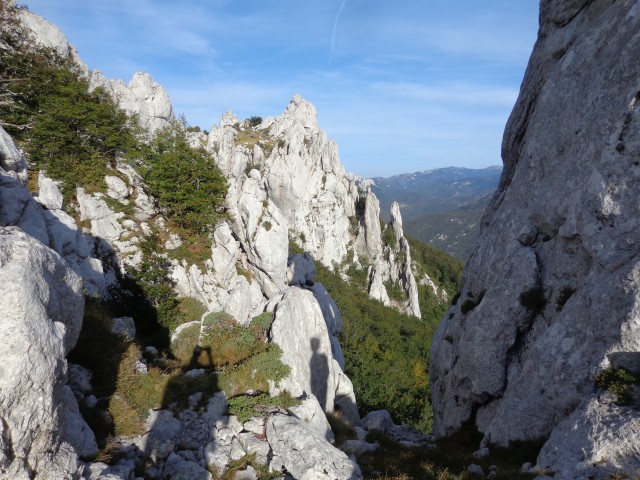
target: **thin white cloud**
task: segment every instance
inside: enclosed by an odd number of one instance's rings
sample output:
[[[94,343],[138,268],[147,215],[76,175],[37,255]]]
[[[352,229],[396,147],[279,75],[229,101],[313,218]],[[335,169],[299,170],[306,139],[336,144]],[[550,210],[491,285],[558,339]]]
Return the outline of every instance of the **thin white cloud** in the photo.
[[[346,0],[342,0],[342,1],[334,19],[333,26],[331,34],[330,53],[329,58],[329,63],[331,63],[333,59],[334,49],[335,49],[336,31],[339,19],[342,12],[346,3]]]

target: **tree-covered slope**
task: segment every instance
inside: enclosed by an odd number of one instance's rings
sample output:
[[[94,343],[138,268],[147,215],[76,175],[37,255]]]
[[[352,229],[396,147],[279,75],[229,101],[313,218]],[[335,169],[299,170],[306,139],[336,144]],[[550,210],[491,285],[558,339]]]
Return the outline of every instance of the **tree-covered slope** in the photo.
[[[403,314],[369,297],[364,289],[363,279],[367,270],[352,268],[347,271],[348,280],[316,262],[317,277],[326,287],[338,306],[344,322],[343,331],[340,340],[345,356],[346,372],[353,382],[361,415],[374,410],[385,409],[389,411],[396,422],[415,426],[425,431],[430,431],[432,418],[428,371],[429,350],[433,334],[442,316],[448,307],[448,302],[436,297],[430,287],[419,285],[422,320]],[[414,265],[420,273],[428,273],[436,285],[444,289],[450,299],[458,289],[462,264],[445,253],[416,240],[411,240],[411,249]]]

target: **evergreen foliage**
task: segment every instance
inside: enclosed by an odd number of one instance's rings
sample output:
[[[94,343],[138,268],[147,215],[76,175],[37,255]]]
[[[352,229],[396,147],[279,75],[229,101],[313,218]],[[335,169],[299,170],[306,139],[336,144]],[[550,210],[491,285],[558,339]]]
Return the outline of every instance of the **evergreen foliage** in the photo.
[[[107,166],[114,163],[118,155],[136,145],[138,131],[135,120],[128,117],[105,92],[99,89],[89,92],[89,83],[71,59],[61,57],[52,50],[34,46],[34,41],[18,21],[18,9],[3,0],[0,4],[0,103],[0,123],[14,139],[22,144],[31,162],[54,178],[63,181],[63,192],[68,194],[77,184],[93,188],[101,187]]]
[[[432,416],[428,375],[428,359],[431,340],[440,316],[431,316],[422,320],[405,315],[370,298],[366,292],[355,284],[350,284],[318,262],[316,266],[318,280],[324,284],[335,301],[343,317],[343,331],[340,339],[344,354],[346,371],[353,383],[361,415],[374,410],[387,408],[396,422],[412,425],[427,431],[431,428]]]
[[[182,229],[187,236],[198,237],[209,232],[223,217],[223,205],[227,190],[226,181],[210,154],[204,148],[191,148],[186,138],[186,126],[177,122],[172,126],[159,131],[151,141],[141,152],[143,159],[140,170],[148,185],[151,193],[156,199],[170,221]]]

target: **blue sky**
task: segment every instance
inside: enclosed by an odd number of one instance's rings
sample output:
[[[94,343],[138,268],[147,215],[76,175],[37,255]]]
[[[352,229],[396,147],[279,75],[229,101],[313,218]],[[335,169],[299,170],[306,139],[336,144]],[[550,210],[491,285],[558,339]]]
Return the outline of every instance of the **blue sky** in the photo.
[[[341,159],[347,170],[363,176],[385,176],[454,165],[476,168],[500,164],[500,145],[504,126],[514,103],[537,32],[538,0],[398,0],[391,2],[376,0],[121,0],[25,0],[30,9],[61,27],[90,68],[102,70],[107,77],[129,80],[136,71],[147,71],[168,90],[177,113],[184,113],[189,123],[208,130],[230,108],[240,117],[279,115],[297,92],[317,106],[320,125],[338,144]]]

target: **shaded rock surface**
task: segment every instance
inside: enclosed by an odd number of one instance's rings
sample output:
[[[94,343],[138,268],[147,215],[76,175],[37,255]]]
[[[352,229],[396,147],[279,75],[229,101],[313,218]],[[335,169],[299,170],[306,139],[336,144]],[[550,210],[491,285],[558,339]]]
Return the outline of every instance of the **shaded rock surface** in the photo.
[[[359,466],[344,453],[326,442],[325,438],[312,429],[308,428],[304,421],[291,416],[275,415],[269,418],[266,429],[267,438],[272,447],[273,455],[271,462],[271,468],[276,471],[282,471],[283,466],[295,479],[337,479],[354,480],[362,478]]]
[[[82,281],[64,262],[59,255],[16,227],[0,227],[0,282],[3,286],[3,293],[0,299],[0,335],[4,339],[0,348],[3,360],[0,366],[0,426],[2,441],[0,451],[0,477],[18,479],[77,478],[78,454],[89,455],[95,452],[95,439],[79,414],[76,400],[66,385],[66,356],[77,340],[82,320],[84,302],[82,294]]]
[[[444,318],[434,338],[430,362],[436,435],[448,435],[471,418],[485,435],[484,444],[507,445],[516,440],[537,440],[551,437],[549,445],[559,445],[557,436],[577,426],[571,433],[571,448],[555,450],[550,446],[540,458],[548,468],[562,472],[557,478],[572,478],[581,468],[574,453],[580,448],[587,452],[582,460],[598,458],[598,468],[605,470],[614,465],[633,471],[635,460],[620,461],[615,451],[595,448],[599,441],[627,428],[634,432],[636,416],[619,410],[621,417],[609,427],[599,424],[608,414],[585,400],[594,392],[594,373],[609,365],[608,352],[640,352],[640,316],[638,305],[640,278],[637,246],[640,241],[639,181],[640,126],[637,102],[640,98],[635,68],[640,58],[640,5],[639,1],[541,1],[540,33],[522,85],[521,93],[506,128],[502,148],[504,169],[499,187],[484,216],[480,240],[464,271],[461,297]],[[593,433],[600,428],[611,429],[609,433]]]

